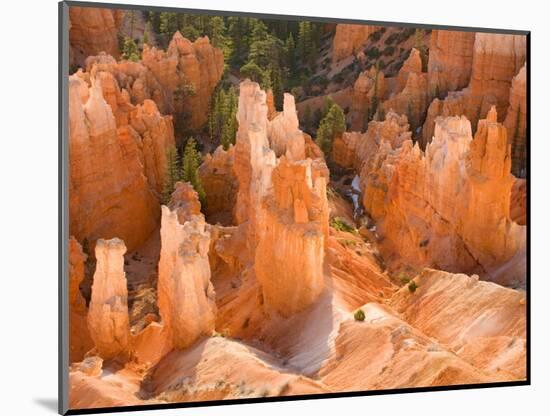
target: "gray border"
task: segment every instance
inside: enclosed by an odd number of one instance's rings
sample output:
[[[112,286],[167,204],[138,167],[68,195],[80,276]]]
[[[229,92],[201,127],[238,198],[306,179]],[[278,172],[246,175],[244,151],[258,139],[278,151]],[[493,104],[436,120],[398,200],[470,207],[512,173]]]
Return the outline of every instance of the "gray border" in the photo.
[[[58,126],[59,130],[58,153],[58,193],[59,199],[58,222],[58,268],[59,272],[58,291],[59,310],[58,323],[58,414],[87,414],[150,410],[175,409],[253,403],[259,403],[346,397],[363,397],[380,395],[474,389],[521,386],[531,385],[531,245],[530,192],[531,186],[530,163],[530,124],[531,58],[530,49],[531,31],[427,24],[319,17],[271,14],[235,11],[205,10],[156,6],[73,1],[60,1],[58,5],[59,54],[58,59]],[[261,398],[216,400],[212,401],[171,403],[164,404],[111,407],[69,410],[69,355],[68,244],[69,240],[68,173],[69,166],[68,135],[68,104],[69,46],[69,10],[70,6],[83,7],[185,13],[204,15],[255,17],[295,21],[306,20],[325,23],[367,24],[390,27],[410,27],[430,29],[488,33],[525,35],[527,39],[527,117],[526,135],[527,157],[527,267],[526,290],[527,302],[526,367],[526,379],[518,381],[392,389],[382,390],[339,392],[320,394]]]
[[[68,34],[69,22],[69,7],[67,3],[61,1],[58,5],[59,31],[58,83],[59,117],[58,170],[58,179],[59,187],[58,191],[59,199],[58,221],[59,225],[58,258],[59,263],[58,267],[59,271],[58,294],[59,303],[58,332],[59,339],[58,364],[58,413],[65,414],[68,410],[69,402],[68,398],[69,350],[69,306],[68,265],[69,261],[68,252],[69,233],[68,220],[69,215],[68,204],[68,171],[69,167],[68,146],[68,110],[69,38]]]

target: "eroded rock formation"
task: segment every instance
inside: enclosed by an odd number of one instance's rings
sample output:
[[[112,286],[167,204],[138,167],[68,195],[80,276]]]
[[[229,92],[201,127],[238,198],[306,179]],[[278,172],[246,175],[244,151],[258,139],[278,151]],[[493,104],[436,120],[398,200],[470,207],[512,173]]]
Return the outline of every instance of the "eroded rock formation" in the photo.
[[[199,174],[206,196],[205,214],[209,217],[216,216],[215,220],[208,222],[213,223],[218,220],[227,225],[232,222],[238,183],[233,171],[233,167],[235,154],[235,147],[231,146],[226,152],[221,145],[211,154],[207,154],[204,159],[199,169]]]
[[[385,95],[385,78],[383,72],[373,67],[371,69],[360,74],[353,86],[350,119],[351,117],[351,129],[354,131],[365,131],[367,123],[373,116],[377,109],[378,105],[382,100]]]
[[[85,59],[91,55],[96,55],[103,51],[115,57],[119,56],[118,40],[117,35],[125,12],[121,10],[102,8],[82,7],[70,6],[69,11],[70,27],[69,31],[70,51],[70,56],[69,60],[71,65],[76,65],[83,66]]]
[[[80,241],[87,239],[92,245],[98,238],[123,238],[129,248],[133,249],[147,238],[156,225],[159,212],[159,206],[144,174],[143,155],[139,146],[138,134],[130,134],[124,126],[118,129],[112,109],[103,96],[101,78],[92,78],[90,88],[79,76],[71,76],[69,82],[69,150],[70,164],[69,187],[69,221],[70,233]]]
[[[128,295],[126,278],[124,270],[124,256],[126,249],[124,242],[117,238],[109,240],[98,239],[95,249],[95,254],[97,260],[92,289],[92,293],[88,316],[88,325],[91,337],[100,356],[105,359],[113,358],[125,351],[130,341],[130,334],[128,308]]]
[[[210,96],[221,78],[223,70],[223,55],[221,50],[212,46],[209,41],[208,37],[200,37],[194,43],[182,36],[178,30],[174,35],[166,51],[155,48],[145,47],[142,54],[142,64],[150,70],[163,89],[157,95],[161,96],[158,104],[162,113],[178,113],[189,112],[190,116],[187,121],[189,129],[196,129],[202,126],[206,121],[208,113]]]
[[[324,255],[324,242],[328,232],[328,206],[326,198],[326,180],[320,176],[313,182],[310,160],[293,163],[282,157],[273,172],[273,190],[264,200],[265,214],[260,225],[258,246],[256,251],[255,264],[256,275],[262,286],[265,304],[274,309],[284,316],[289,316],[303,309],[311,304],[318,298],[324,287],[323,263]]]
[[[80,291],[80,285],[85,276],[84,264],[86,257],[81,246],[75,238],[71,237],[69,240],[69,325],[69,358],[70,362],[80,361],[84,356],[93,346],[87,324],[87,313],[88,311],[85,300]]]
[[[474,32],[442,30],[432,30],[429,51],[428,70],[430,91],[434,97],[444,97],[448,91],[456,91],[467,87],[470,80],[472,67],[473,53],[473,49],[476,33]]]
[[[210,335],[214,329],[216,308],[214,289],[210,281],[210,268],[208,256],[210,241],[210,233],[206,228],[206,224],[202,215],[191,215],[182,225],[178,218],[178,210],[172,211],[164,205],[162,209],[161,236],[161,249],[159,265],[158,290],[158,305],[163,324],[167,330],[176,348],[185,348],[191,345],[202,335]],[[198,198],[195,192],[194,198]]]
[[[452,92],[443,100],[434,100],[430,105],[422,133],[423,139],[422,147],[426,145],[432,138],[435,118],[440,115],[444,116],[465,115],[471,123],[475,131],[479,119],[484,118],[492,106],[496,106],[499,121],[503,121],[506,115],[509,102],[510,92],[513,77],[517,74],[524,64],[526,56],[526,37],[521,35],[498,35],[486,33],[476,33],[473,52],[471,75],[468,87],[460,91]]]
[[[332,58],[334,63],[349,57],[359,52],[366,42],[372,33],[379,29],[379,27],[367,25],[343,24],[337,24],[333,41]]]
[[[525,177],[527,168],[526,164],[527,160],[526,137],[527,116],[526,81],[526,66],[524,65],[519,72],[513,79],[510,91],[509,105],[504,124],[508,133],[508,138],[512,148],[512,171],[516,177]]]
[[[515,262],[514,257],[525,249],[525,229],[510,220],[510,198],[513,178],[510,172],[511,157],[506,135],[506,129],[498,121],[494,108],[485,120],[480,121],[477,133],[472,141],[470,122],[464,117],[437,118],[435,135],[425,154],[408,140],[396,150],[387,145],[381,147],[375,158],[377,163],[362,183],[367,185],[364,191],[364,202],[366,210],[376,219],[379,232],[384,238],[383,245],[389,258],[393,253],[420,267],[431,265],[445,270],[478,272],[491,279],[521,284],[525,278],[524,265]],[[506,276],[501,274],[506,268]]]

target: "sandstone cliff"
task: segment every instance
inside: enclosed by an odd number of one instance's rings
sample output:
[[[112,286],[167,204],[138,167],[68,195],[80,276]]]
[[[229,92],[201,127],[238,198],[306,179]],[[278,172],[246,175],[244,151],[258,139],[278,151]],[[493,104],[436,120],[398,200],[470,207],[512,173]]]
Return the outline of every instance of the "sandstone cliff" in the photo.
[[[470,123],[465,118],[453,117],[437,120],[434,139],[424,153],[409,141],[405,141],[402,146],[395,150],[385,142],[374,158],[375,163],[366,178],[361,179],[366,210],[377,220],[378,231],[384,238],[383,246],[388,259],[397,255],[420,267],[429,265],[451,271],[466,271],[482,273],[485,278],[521,284],[525,280],[525,270],[523,265],[515,262],[514,257],[525,249],[525,228],[510,221],[510,200],[513,178],[510,172],[511,156],[504,127],[496,121],[496,113],[493,109],[486,120],[481,121],[474,139],[472,140]]]
[[[512,79],[512,85],[510,90],[509,105],[504,124],[507,130],[508,138],[512,148],[512,171],[516,177],[525,177],[527,168],[526,163],[527,159],[526,138],[527,114],[526,66],[524,65],[516,76]]]
[[[70,163],[69,186],[69,221],[70,233],[80,241],[86,239],[93,245],[98,238],[122,237],[131,250],[147,238],[156,225],[159,212],[159,206],[144,174],[143,155],[139,146],[138,134],[129,134],[128,126],[117,127],[112,108],[106,101],[103,95],[101,77],[92,78],[90,88],[79,76],[71,76],[69,82],[69,151]]]
[[[526,37],[521,35],[499,35],[484,33],[476,33],[473,52],[471,75],[468,87],[460,91],[450,93],[444,100],[434,100],[430,106],[423,128],[421,143],[423,147],[432,139],[435,117],[440,116],[465,115],[471,123],[475,131],[479,120],[485,117],[492,106],[496,106],[499,121],[503,121],[506,115],[509,102],[512,79],[519,71],[525,62],[526,54]]]
[[[195,129],[200,127],[206,122],[208,113],[210,96],[221,78],[223,71],[223,55],[221,50],[212,46],[207,37],[200,37],[194,43],[182,36],[179,32],[175,32],[166,52],[155,48],[145,47],[142,54],[142,64],[150,70],[162,88],[161,96],[157,102],[162,113],[181,113],[188,112],[190,116],[187,121],[186,128]]]
[[[69,60],[71,65],[76,65],[83,66],[86,58],[91,55],[95,55],[103,51],[118,58],[119,52],[117,35],[125,13],[123,10],[115,10],[103,8],[81,7],[71,6],[69,9],[69,27],[70,55]]]
[[[476,33],[472,32],[443,30],[432,30],[429,51],[428,70],[430,91],[434,97],[443,97],[450,91],[456,91],[467,87],[470,80],[472,67],[473,53],[473,49]]]
[[[88,327],[98,353],[102,358],[107,359],[113,358],[126,350],[130,340],[130,332],[127,299],[128,295],[126,278],[124,270],[124,256],[126,248],[122,240],[115,238],[110,240],[98,240],[95,249],[95,253],[97,261],[88,316]]]
[[[334,63],[349,57],[359,52],[362,46],[364,46],[370,35],[372,33],[379,29],[379,27],[367,25],[341,24],[337,24],[332,47],[332,59]]]

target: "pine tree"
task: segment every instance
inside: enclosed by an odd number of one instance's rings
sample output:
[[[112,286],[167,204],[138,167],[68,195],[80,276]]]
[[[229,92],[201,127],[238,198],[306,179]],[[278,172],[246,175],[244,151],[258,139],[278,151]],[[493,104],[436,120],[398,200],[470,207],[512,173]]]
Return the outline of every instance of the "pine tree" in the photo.
[[[287,39],[285,44],[287,55],[287,65],[291,73],[295,72],[296,65],[295,60],[296,62],[296,48],[294,40],[292,33],[290,33]]]
[[[181,180],[188,182],[193,186],[199,197],[200,202],[204,207],[206,195],[203,187],[202,186],[198,172],[200,161],[200,154],[196,148],[196,142],[191,136],[187,141],[184,152],[182,164],[182,171]]]
[[[139,61],[139,53],[138,48],[135,42],[132,38],[128,37],[125,37],[123,46],[122,51],[122,55],[123,59],[130,60],[135,62]]]
[[[144,46],[146,44],[149,44],[149,33],[151,30],[151,25],[148,21],[145,25],[142,42],[143,42]]]
[[[255,82],[261,82],[264,76],[263,71],[255,62],[251,61],[244,65],[240,68],[241,78],[248,78]]]
[[[174,33],[178,30],[178,13],[162,12],[160,14],[160,22],[159,29],[160,33],[164,34],[171,38]]]
[[[170,200],[172,192],[173,193],[175,185],[180,179],[179,156],[177,150],[174,146],[169,146],[166,152],[167,169],[166,169],[164,185],[163,186],[162,203],[167,205]]]
[[[346,129],[345,116],[343,111],[339,105],[333,104],[327,114],[321,121],[317,133],[317,143],[326,156],[330,156],[333,140],[344,133]]]
[[[321,115],[321,119],[323,119],[329,112],[333,105],[335,105],[335,103],[331,96],[327,96],[324,101],[322,110]]]

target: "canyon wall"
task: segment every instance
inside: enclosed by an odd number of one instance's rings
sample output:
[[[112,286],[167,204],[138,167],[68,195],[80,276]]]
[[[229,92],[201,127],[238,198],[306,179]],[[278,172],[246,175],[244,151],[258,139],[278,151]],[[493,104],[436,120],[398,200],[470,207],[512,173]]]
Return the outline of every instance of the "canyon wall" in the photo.
[[[510,202],[513,178],[510,173],[511,157],[505,128],[497,121],[496,111],[492,109],[486,120],[481,120],[476,135],[472,138],[470,122],[464,117],[437,118],[435,137],[424,153],[409,140],[396,149],[386,142],[380,146],[366,177],[361,179],[365,209],[376,219],[378,232],[383,239],[381,246],[388,259],[397,257],[419,267],[430,266],[450,271],[476,272],[487,278],[510,284],[522,284],[525,280],[525,266],[516,260],[516,255],[525,249],[526,229],[510,220]]]
[[[475,131],[479,119],[484,118],[491,107],[495,105],[500,121],[504,121],[509,103],[510,91],[512,80],[524,65],[526,57],[526,37],[522,35],[512,35],[481,33],[476,33],[473,48],[473,52],[471,74],[468,86],[462,90],[451,92],[443,99],[435,99],[430,105],[423,128],[421,144],[423,148],[433,137],[435,117],[443,116],[465,115],[471,123]]]
[[[126,248],[122,240],[116,238],[109,240],[98,240],[94,250],[97,261],[93,280],[92,293],[89,307],[88,320],[89,330],[98,354],[105,359],[113,358],[126,350],[130,341],[130,334],[128,308],[128,295],[126,277],[124,270],[124,256]]]
[[[151,47],[145,46],[142,55],[142,63],[152,73],[162,90],[153,95],[162,113],[177,113],[182,114],[186,113],[186,128],[194,130],[204,125],[208,116],[210,96],[221,78],[224,65],[222,51],[210,44],[208,37],[201,37],[192,42],[182,36],[178,30],[174,35],[166,51]]]
[[[103,96],[103,77],[92,78],[90,86],[82,79],[75,75],[69,79],[69,155],[70,161],[69,184],[69,232],[80,241],[88,240],[92,247],[97,239],[118,237],[124,240],[131,250],[146,239],[155,227],[159,213],[159,205],[144,173],[143,154],[140,148],[139,134],[131,134],[134,130],[127,126],[117,127],[113,110]]]
[[[115,57],[119,56],[118,38],[117,35],[123,19],[125,11],[101,8],[81,7],[71,6],[69,9],[69,32],[70,52],[69,59],[70,65],[74,65],[83,66],[86,58],[91,55],[96,55],[102,51]]]
[[[332,57],[333,63],[337,62],[358,53],[367,41],[371,33],[375,32],[379,27],[367,25],[345,24],[337,24],[332,46]]]
[[[527,120],[527,95],[526,80],[527,72],[525,64],[516,76],[512,79],[512,85],[510,90],[509,105],[504,124],[507,130],[509,142],[511,143],[512,159],[512,171],[516,177],[520,177],[524,178],[526,176],[527,162],[526,134]]]
[[[430,92],[436,97],[444,97],[449,91],[456,91],[467,87],[471,77],[473,54],[473,49],[476,33],[472,32],[443,30],[432,30],[429,51],[428,68]]]

